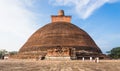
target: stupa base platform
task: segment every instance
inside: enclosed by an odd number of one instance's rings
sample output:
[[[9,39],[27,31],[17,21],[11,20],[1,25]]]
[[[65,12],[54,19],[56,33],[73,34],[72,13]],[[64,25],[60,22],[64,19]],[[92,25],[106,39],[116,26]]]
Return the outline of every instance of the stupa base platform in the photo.
[[[45,60],[71,60],[71,58],[69,57],[45,57]]]

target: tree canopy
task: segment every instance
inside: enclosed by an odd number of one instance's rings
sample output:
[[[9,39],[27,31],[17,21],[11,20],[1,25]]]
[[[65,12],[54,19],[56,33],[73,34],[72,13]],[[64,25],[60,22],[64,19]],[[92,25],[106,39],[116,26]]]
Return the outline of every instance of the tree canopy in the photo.
[[[120,59],[120,47],[115,47],[117,48],[114,48],[111,50],[107,52],[110,57],[116,59]]]
[[[3,49],[4,50],[0,50],[0,59],[4,58],[2,57],[4,56],[9,53],[7,52],[9,51],[7,51]]]
[[[9,52],[4,49],[1,49],[0,52],[0,59],[3,59],[5,57],[3,56],[10,55],[12,55],[10,56],[17,54],[18,52],[17,51],[13,51]]]
[[[14,55],[18,53],[17,51],[13,51],[9,52],[10,55]]]

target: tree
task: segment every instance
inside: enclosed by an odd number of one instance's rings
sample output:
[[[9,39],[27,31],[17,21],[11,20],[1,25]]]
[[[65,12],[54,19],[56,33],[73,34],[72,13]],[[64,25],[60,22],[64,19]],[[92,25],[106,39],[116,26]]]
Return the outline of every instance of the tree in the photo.
[[[109,56],[112,58],[116,59],[120,59],[120,47],[115,47],[117,48],[114,48],[106,53],[108,53],[108,57]]]
[[[8,51],[7,51],[3,49],[4,50],[0,50],[0,59],[4,59],[3,58],[7,53],[8,55]]]
[[[17,51],[13,51],[9,52],[10,55],[14,55],[18,53]]]

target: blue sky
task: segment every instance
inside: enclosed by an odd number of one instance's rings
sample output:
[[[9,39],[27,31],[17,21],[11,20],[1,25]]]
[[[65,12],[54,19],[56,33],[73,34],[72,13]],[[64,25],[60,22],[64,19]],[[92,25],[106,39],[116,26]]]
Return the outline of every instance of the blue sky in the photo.
[[[84,30],[93,38],[96,43],[101,49],[103,52],[104,54],[107,50],[108,51],[115,47],[120,46],[120,23],[120,0],[73,0],[75,1],[71,0],[0,0],[0,40],[0,49],[5,49],[9,51],[18,51],[31,35],[38,29],[48,23],[51,22],[51,15],[57,15],[58,10],[62,9],[64,10],[66,15],[71,15],[72,17],[72,23],[78,26]]]

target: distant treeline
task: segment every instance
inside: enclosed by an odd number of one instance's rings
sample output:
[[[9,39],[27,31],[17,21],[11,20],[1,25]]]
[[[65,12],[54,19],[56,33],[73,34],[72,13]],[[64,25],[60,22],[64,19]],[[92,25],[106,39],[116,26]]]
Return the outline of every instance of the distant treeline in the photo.
[[[116,47],[116,48],[111,49],[113,50],[107,51],[109,57],[113,58],[114,59],[120,59],[120,47]]]
[[[0,59],[4,59],[4,56],[14,55],[18,53],[17,51],[9,51],[11,52],[4,50],[6,49],[2,49],[1,51],[0,49]]]

